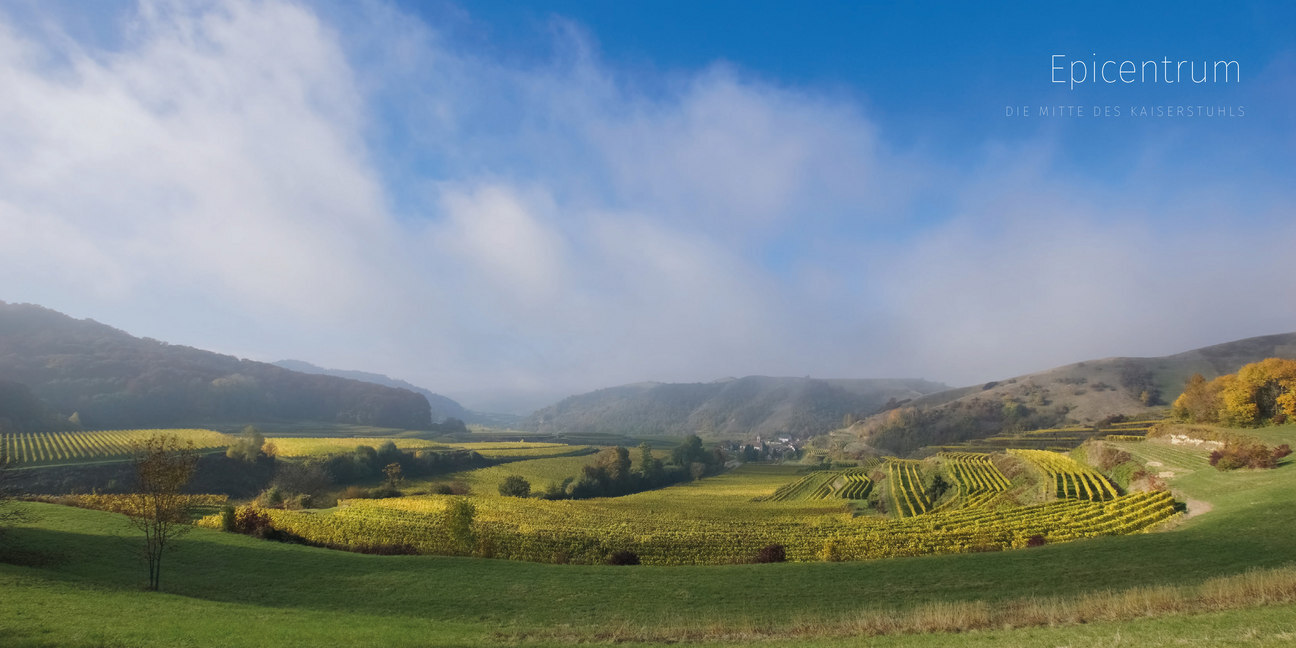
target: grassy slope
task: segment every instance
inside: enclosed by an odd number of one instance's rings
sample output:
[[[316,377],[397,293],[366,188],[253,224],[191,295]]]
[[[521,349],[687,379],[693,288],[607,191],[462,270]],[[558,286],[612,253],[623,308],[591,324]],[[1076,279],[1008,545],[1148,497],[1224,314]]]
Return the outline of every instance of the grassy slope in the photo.
[[[840,564],[790,564],[689,568],[560,566],[434,557],[375,557],[269,543],[197,529],[163,569],[164,595],[139,592],[143,575],[135,539],[116,515],[39,505],[40,522],[10,532],[21,556],[41,551],[55,559],[39,567],[0,566],[0,591],[5,593],[6,613],[0,616],[0,636],[21,638],[19,645],[451,645],[492,643],[499,633],[544,633],[555,628],[577,635],[597,628],[672,625],[814,624],[864,609],[886,609],[939,601],[1000,600],[1129,588],[1134,585],[1197,583],[1209,577],[1296,562],[1296,504],[1289,495],[1296,480],[1296,464],[1275,470],[1221,474],[1208,469],[1174,478],[1172,486],[1216,508],[1169,533],[1102,539],[1014,552],[929,557]],[[1203,615],[1079,626],[959,635],[965,645],[1112,645],[1112,636],[1144,645],[1282,645],[1296,640],[1292,620],[1296,607],[1288,605]],[[949,636],[886,637],[868,645],[922,646],[950,644]],[[807,640],[796,645],[859,645],[857,640]],[[1296,426],[1264,433],[1276,438],[1296,436]]]

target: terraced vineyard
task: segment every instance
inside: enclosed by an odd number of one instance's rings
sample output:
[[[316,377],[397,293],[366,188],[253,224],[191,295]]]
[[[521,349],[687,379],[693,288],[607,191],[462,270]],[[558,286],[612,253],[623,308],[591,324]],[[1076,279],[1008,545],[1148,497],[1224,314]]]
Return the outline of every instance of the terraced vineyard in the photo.
[[[889,459],[886,464],[888,483],[896,513],[901,517],[916,516],[927,512],[933,507],[922,483],[921,470],[922,462],[909,460]]]
[[[130,456],[132,444],[157,434],[169,434],[178,436],[183,440],[192,441],[197,449],[202,450],[228,446],[234,440],[230,436],[207,429],[141,429],[135,430],[89,431],[38,433],[0,433],[0,451],[16,466],[20,467],[116,460],[121,460]]]
[[[867,468],[853,468],[842,470],[820,470],[812,472],[797,480],[781,487],[772,495],[764,499],[777,502],[803,500],[816,500],[834,498],[853,500],[865,499],[871,491],[873,485],[867,474]]]
[[[1055,495],[1060,498],[1070,498],[1100,501],[1115,498],[1118,494],[1115,488],[1104,475],[1061,454],[1046,451],[1013,449],[1011,453],[1028,461],[1043,471],[1053,483]]]
[[[1010,487],[1010,482],[994,464],[989,453],[948,452],[937,455],[943,460],[958,486],[963,500],[963,507],[973,507],[985,504]]]
[[[956,444],[943,445],[930,447],[943,452],[973,452],[986,453],[1001,452],[1011,449],[1031,449],[1063,452],[1071,450],[1090,438],[1099,437],[1111,438],[1113,436],[1125,437],[1144,436],[1152,424],[1147,421],[1131,421],[1105,425],[1099,432],[1092,426],[1076,425],[1039,429],[1009,434],[1003,434]]]

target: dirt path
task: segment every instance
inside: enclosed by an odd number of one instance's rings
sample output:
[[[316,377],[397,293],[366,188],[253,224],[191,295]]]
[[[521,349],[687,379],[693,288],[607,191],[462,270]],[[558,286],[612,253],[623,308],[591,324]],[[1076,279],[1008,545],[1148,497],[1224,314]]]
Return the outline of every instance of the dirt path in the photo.
[[[1188,498],[1185,502],[1187,509],[1183,519],[1190,519],[1199,515],[1207,513],[1211,511],[1213,507],[1209,502]]]

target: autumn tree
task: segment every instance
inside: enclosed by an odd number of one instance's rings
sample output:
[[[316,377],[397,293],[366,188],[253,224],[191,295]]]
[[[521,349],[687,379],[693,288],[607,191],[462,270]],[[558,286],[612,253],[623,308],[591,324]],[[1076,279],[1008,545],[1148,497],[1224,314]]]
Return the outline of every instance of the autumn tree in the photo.
[[[1179,418],[1196,422],[1218,422],[1233,426],[1251,426],[1280,422],[1296,415],[1296,360],[1270,358],[1262,361],[1245,365],[1235,374],[1222,375],[1207,383],[1200,375],[1194,375],[1189,381],[1184,392],[1174,403],[1174,411]]]
[[[1210,385],[1200,373],[1195,373],[1188,380],[1183,393],[1175,400],[1172,407],[1175,416],[1181,420],[1199,422],[1213,422],[1217,420],[1219,406],[1218,401],[1218,394]]]
[[[264,455],[263,448],[265,444],[264,436],[254,426],[248,425],[242,429],[239,439],[229,447],[226,453],[228,457],[250,462],[255,462]]]
[[[149,571],[149,589],[155,591],[159,589],[162,556],[173,540],[191,529],[189,522],[191,498],[181,492],[192,476],[197,464],[197,456],[192,441],[183,442],[175,435],[155,435],[133,445],[133,464],[138,482],[135,491],[127,497],[127,513],[133,525],[145,534],[145,554]]]

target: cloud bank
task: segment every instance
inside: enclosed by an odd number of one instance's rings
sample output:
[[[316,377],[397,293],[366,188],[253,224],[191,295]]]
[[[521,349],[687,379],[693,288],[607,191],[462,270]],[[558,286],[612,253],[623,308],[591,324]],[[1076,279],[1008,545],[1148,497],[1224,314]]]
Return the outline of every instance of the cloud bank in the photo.
[[[1115,179],[1077,173],[1057,139],[1042,131],[1012,142],[987,141],[962,162],[887,140],[886,115],[870,115],[856,100],[827,89],[781,85],[726,64],[644,78],[602,62],[595,37],[559,19],[552,24],[552,55],[540,60],[513,60],[456,35],[455,20],[435,25],[380,4],[322,10],[290,2],[235,2],[209,4],[146,2],[111,16],[108,44],[80,38],[54,13],[36,22],[0,17],[0,299],[35,302],[151,337],[267,360],[294,357],[329,366],[386,372],[482,406],[492,393],[530,397],[529,405],[569,393],[638,380],[702,381],[729,375],[917,376],[957,383],[979,382],[1097,356],[1168,353],[1250,335],[1292,330],[1296,317],[1291,190],[1246,169],[1202,177],[1200,164],[1178,167],[1194,132],[1138,143],[1145,163]]]

